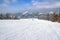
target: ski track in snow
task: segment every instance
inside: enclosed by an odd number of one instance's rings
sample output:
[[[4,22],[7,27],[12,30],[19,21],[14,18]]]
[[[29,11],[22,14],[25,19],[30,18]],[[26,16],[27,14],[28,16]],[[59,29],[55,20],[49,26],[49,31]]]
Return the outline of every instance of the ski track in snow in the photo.
[[[18,20],[0,20],[0,40],[60,40],[60,23],[48,21],[44,20],[32,19],[22,19]]]

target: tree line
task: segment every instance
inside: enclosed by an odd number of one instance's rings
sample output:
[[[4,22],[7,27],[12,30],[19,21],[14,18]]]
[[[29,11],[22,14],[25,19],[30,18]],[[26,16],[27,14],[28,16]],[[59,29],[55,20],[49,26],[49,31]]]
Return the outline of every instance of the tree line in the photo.
[[[14,15],[8,14],[9,13],[3,14],[1,12],[0,17],[0,19],[20,19],[16,16],[12,16]]]
[[[52,15],[52,19],[50,19],[54,22],[60,22],[60,13],[55,13],[55,11]]]

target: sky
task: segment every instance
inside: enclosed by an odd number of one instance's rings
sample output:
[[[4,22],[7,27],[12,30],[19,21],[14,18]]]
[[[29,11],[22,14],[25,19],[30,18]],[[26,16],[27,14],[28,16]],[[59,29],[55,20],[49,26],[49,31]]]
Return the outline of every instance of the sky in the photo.
[[[60,9],[60,5],[58,4],[60,4],[60,0],[0,0],[0,13],[5,13],[9,12],[13,13],[16,12],[14,13],[19,12],[26,10],[31,10],[38,9],[36,10],[41,9],[51,9],[56,8],[56,10],[59,9],[60,11],[59,7]]]

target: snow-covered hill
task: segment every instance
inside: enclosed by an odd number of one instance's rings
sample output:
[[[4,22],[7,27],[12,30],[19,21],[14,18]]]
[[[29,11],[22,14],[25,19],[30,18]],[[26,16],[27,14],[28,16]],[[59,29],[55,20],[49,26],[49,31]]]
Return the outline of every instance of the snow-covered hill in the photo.
[[[0,40],[60,40],[60,23],[47,21],[43,20],[33,19],[22,19],[18,20],[0,20]]]

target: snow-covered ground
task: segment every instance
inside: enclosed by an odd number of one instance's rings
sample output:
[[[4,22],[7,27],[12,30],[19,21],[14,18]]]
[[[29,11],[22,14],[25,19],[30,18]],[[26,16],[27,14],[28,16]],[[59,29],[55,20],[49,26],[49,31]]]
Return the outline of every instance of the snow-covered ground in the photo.
[[[33,19],[22,19],[18,20],[0,20],[0,40],[60,40],[60,23],[47,21],[43,20]]]

